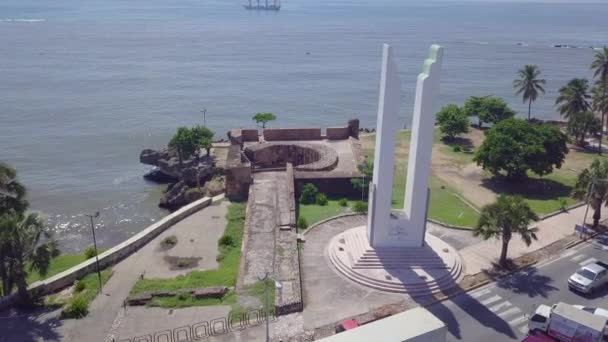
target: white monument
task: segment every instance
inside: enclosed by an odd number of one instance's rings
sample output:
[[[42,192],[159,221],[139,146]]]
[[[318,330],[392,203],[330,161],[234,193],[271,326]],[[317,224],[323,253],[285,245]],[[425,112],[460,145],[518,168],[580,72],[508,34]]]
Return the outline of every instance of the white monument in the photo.
[[[367,225],[352,228],[334,236],[328,246],[327,254],[334,267],[345,276],[363,285],[386,291],[427,294],[454,286],[462,270],[461,261],[457,251],[438,238],[425,232],[429,195],[428,187],[434,130],[435,114],[443,52],[441,46],[433,45],[417,80],[405,192],[404,208],[395,210],[391,208],[395,160],[395,149],[397,133],[399,128],[400,82],[390,46],[385,44],[383,48],[382,70],[379,97],[373,179],[369,188],[369,201]]]
[[[443,51],[437,44],[431,47],[430,56],[424,63],[423,72],[418,76],[412,124],[404,205],[403,210],[391,211],[391,204],[394,174],[396,136],[400,126],[398,117],[400,97],[400,82],[397,68],[393,60],[392,48],[385,43],[383,54],[382,69],[378,109],[373,178],[369,188],[369,211],[367,225],[367,235],[371,247],[393,246],[414,247],[423,247],[429,194],[428,189],[435,117],[434,105],[438,94]]]

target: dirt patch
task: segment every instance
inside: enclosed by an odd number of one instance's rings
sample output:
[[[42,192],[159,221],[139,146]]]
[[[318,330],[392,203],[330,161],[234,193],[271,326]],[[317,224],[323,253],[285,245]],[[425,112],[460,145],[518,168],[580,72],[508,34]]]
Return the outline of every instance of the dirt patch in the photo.
[[[166,263],[170,265],[169,270],[177,270],[194,268],[198,267],[203,258],[201,257],[182,257],[168,256],[164,256],[163,259]]]

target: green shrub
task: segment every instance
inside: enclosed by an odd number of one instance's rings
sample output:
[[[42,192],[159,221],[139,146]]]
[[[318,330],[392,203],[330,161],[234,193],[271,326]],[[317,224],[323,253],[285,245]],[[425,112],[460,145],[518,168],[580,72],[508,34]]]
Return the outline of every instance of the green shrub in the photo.
[[[328,204],[328,200],[326,195],[323,193],[318,193],[315,197],[315,202],[316,204],[321,206],[325,206]]]
[[[219,245],[225,247],[234,247],[236,246],[236,242],[233,236],[227,235],[225,235],[221,237],[219,241]]]
[[[62,316],[66,318],[80,318],[85,317],[88,313],[89,301],[82,295],[76,295],[63,307],[62,312]]]
[[[84,254],[87,260],[97,255],[97,251],[94,246],[90,246],[85,249]]]
[[[301,229],[305,229],[308,228],[308,223],[305,217],[303,216],[299,216],[297,222],[297,228]]]
[[[341,198],[339,201],[339,205],[342,207],[346,207],[348,206],[348,202],[346,198]]]
[[[368,208],[368,203],[361,201],[356,201],[353,206],[353,210],[354,212],[362,214],[367,212]]]
[[[79,280],[76,280],[74,283],[74,292],[78,293],[82,292],[86,287],[86,284],[83,282]]]
[[[177,244],[178,240],[176,236],[174,234],[163,239],[160,244],[161,244],[161,246],[168,249],[173,247]]]
[[[317,194],[318,194],[318,190],[316,186],[314,184],[310,183],[306,183],[302,189],[300,197],[299,202],[303,204],[311,204],[315,203]]]
[[[183,291],[178,294],[177,297],[180,300],[186,300],[190,298],[192,293]]]
[[[453,152],[461,152],[462,150],[462,146],[460,145],[454,145],[452,148]]]

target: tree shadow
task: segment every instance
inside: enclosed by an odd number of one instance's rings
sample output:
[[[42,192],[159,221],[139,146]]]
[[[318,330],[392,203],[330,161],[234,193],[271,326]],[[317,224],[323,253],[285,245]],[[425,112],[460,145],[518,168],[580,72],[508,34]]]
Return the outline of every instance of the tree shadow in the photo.
[[[459,146],[462,148],[462,152],[472,154],[475,147],[471,139],[470,138],[462,137],[455,137],[451,138],[446,136],[441,138],[442,142],[446,145],[450,147]]]
[[[0,312],[0,321],[2,321],[2,334],[0,334],[0,342],[9,341],[16,341],[33,342],[42,340],[45,341],[61,341],[61,336],[57,333],[57,328],[63,324],[60,318],[60,313],[61,309],[38,306],[33,308],[16,308],[5,310]]]
[[[554,282],[552,278],[544,275],[538,274],[538,270],[534,267],[531,267],[502,278],[496,282],[497,286],[503,289],[509,290],[516,294],[527,294],[529,298],[533,298],[537,296],[540,296],[544,298],[548,297],[549,292],[557,290],[559,289],[550,284]]]
[[[482,186],[498,194],[502,194],[519,195],[527,199],[544,200],[556,199],[562,197],[566,197],[570,195],[572,190],[572,187],[550,179],[542,178],[525,178],[519,181],[514,181],[501,176],[494,176],[494,177],[482,180]]]

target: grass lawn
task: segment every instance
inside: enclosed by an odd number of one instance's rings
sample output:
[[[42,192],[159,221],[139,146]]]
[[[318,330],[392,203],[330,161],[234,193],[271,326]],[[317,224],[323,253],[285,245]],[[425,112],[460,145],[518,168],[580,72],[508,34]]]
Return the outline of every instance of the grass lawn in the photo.
[[[89,274],[78,281],[81,285],[82,289],[80,292],[75,292],[68,296],[63,296],[60,294],[54,294],[47,297],[46,296],[45,305],[50,307],[63,306],[63,314],[67,317],[79,318],[85,316],[88,311],[88,305],[96,298],[99,293],[99,283],[98,274],[95,272]],[[80,300],[83,301],[83,306],[86,307],[85,311],[82,315],[72,316],[66,313],[73,302]],[[105,285],[112,275],[113,271],[110,267],[101,271],[101,275],[102,285]]]
[[[429,181],[429,187],[431,191],[428,216],[433,219],[449,224],[466,227],[472,227],[477,221],[479,215],[471,206],[455,195],[455,191],[448,186],[432,174]],[[393,187],[392,200],[392,204],[393,208],[403,208],[406,181],[407,159],[409,148],[410,131],[401,130],[398,134],[398,138],[395,155],[396,163]],[[463,161],[473,159],[470,154],[462,152],[452,152],[451,147],[442,144],[437,133],[434,140],[452,154],[458,155]],[[367,148],[363,150],[370,160],[373,160],[374,152],[373,148]],[[361,138],[371,140],[372,146],[375,139],[375,135],[370,135]],[[364,144],[364,146],[370,146],[370,144]]]
[[[240,203],[232,202],[228,208],[228,212],[226,216],[228,222],[223,235],[219,242],[218,266],[217,270],[194,271],[182,276],[169,279],[143,279],[138,281],[131,290],[130,294],[134,295],[157,290],[168,290],[177,292],[188,289],[215,286],[235,287],[240,263],[242,241],[245,217],[246,203]],[[237,306],[237,295],[233,292],[229,292],[222,300],[211,299],[199,300],[186,293],[182,293],[177,296],[158,298],[153,301],[148,305],[171,308],[225,304]]]
[[[346,212],[351,212],[350,207],[354,202],[356,200],[348,200],[348,207],[341,207],[339,204],[339,199],[329,199],[327,205],[323,206],[318,205],[314,204],[297,204],[299,208],[299,217],[305,217],[309,225],[309,226],[315,223],[320,221]]]
[[[47,274],[44,277],[35,271],[28,272],[27,283],[31,284],[42,279],[45,279],[62,272],[86,260],[84,254],[68,254],[64,255],[61,255],[51,260]]]

